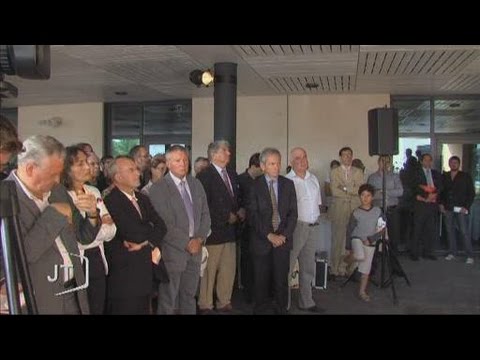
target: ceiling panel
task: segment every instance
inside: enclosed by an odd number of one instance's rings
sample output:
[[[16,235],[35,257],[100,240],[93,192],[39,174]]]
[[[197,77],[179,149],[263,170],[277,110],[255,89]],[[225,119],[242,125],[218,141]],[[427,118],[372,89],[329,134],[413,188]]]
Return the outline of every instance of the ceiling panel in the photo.
[[[95,101],[146,101],[213,96],[213,88],[198,88],[189,81],[189,73],[195,69],[213,69],[215,63],[228,61],[238,64],[238,96],[326,93],[377,93],[430,95],[475,94],[480,94],[480,45],[53,45],[51,49],[52,78],[46,81],[21,79],[14,76],[7,76],[6,80],[18,87],[19,95],[17,99],[4,99],[3,105],[9,106]],[[128,92],[125,96],[115,95],[119,92]]]

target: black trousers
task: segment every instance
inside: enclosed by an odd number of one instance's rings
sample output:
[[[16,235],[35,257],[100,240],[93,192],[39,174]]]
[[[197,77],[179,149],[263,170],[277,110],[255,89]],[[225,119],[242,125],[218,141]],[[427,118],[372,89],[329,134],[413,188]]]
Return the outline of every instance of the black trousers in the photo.
[[[414,234],[410,246],[409,246],[411,255],[418,257],[422,254],[425,255],[433,255],[434,245],[438,236],[437,218],[438,216],[438,205],[434,203],[428,203],[416,201],[414,207]],[[422,250],[422,242],[423,244],[423,253]]]
[[[254,255],[254,285],[255,313],[262,313],[268,304],[270,286],[273,282],[273,291],[276,308],[274,309],[279,313],[285,313],[288,305],[288,279],[290,255],[290,250],[281,247],[271,249],[270,252],[264,255]]]
[[[253,287],[254,279],[253,263],[251,251],[250,247],[252,239],[254,235],[251,228],[246,224],[242,232],[240,240],[241,258],[240,257],[241,280],[241,285],[243,286],[245,294],[247,300],[251,300],[254,291]]]
[[[150,315],[150,295],[145,296],[124,298],[109,298],[108,313],[112,315]]]
[[[96,248],[86,250],[85,255],[89,261],[89,285],[87,291],[90,309],[90,313],[94,315],[101,315],[105,313],[106,301],[106,277],[104,265],[100,250],[97,246]]]

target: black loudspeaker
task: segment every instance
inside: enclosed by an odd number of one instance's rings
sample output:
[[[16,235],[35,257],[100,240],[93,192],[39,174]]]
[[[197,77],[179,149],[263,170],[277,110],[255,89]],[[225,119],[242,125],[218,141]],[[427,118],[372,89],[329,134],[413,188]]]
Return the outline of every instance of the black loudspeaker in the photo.
[[[378,155],[397,155],[399,151],[398,148],[399,135],[398,122],[398,113],[396,109],[390,108],[376,108],[368,111],[369,146],[369,156]]]

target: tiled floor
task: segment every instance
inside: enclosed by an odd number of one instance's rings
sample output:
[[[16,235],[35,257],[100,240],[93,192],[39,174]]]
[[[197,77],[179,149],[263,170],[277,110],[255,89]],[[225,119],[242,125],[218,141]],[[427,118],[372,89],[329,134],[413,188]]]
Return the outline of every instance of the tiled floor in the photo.
[[[417,262],[411,261],[408,257],[402,256],[399,259],[411,283],[411,287],[408,286],[403,278],[395,277],[395,283],[398,299],[398,306],[393,305],[391,287],[385,288],[380,288],[370,285],[369,290],[372,299],[370,303],[363,302],[357,298],[358,283],[350,282],[343,288],[341,287],[342,281],[329,281],[327,290],[314,290],[314,297],[318,306],[326,309],[326,314],[480,314],[480,260],[477,256],[474,266],[466,265],[464,257],[454,261],[446,261],[442,256],[436,261],[421,259]],[[252,314],[252,306],[244,301],[244,297],[242,291],[236,289],[233,300],[234,310],[231,314]],[[298,315],[307,313],[301,311],[296,307],[298,290],[292,290],[292,306],[290,314]]]

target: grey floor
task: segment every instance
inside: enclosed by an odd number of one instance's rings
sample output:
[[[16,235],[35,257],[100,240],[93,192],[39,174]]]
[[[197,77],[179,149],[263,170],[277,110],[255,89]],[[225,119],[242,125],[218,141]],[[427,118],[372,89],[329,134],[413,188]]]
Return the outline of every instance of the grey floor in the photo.
[[[357,298],[358,283],[350,282],[342,289],[342,281],[330,281],[327,286],[327,290],[314,290],[314,297],[317,305],[325,309],[325,314],[480,314],[480,258],[476,256],[474,265],[465,265],[465,258],[461,257],[453,261],[447,261],[440,255],[436,261],[421,259],[417,262],[411,261],[407,256],[399,256],[399,260],[411,283],[411,287],[408,286],[403,278],[395,277],[395,286],[398,298],[398,305],[393,304],[391,287],[380,288],[370,285],[369,290],[372,302],[366,304]],[[232,314],[244,315],[252,314],[252,305],[246,303],[242,290],[235,290],[233,301],[234,310]],[[297,315],[309,315],[296,307],[298,290],[293,290],[290,314]]]

